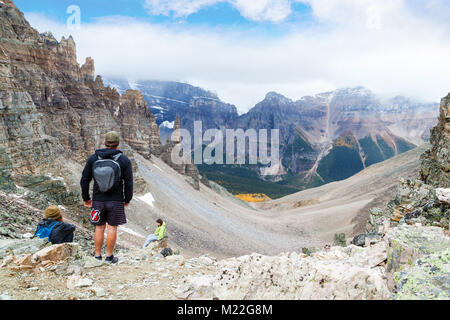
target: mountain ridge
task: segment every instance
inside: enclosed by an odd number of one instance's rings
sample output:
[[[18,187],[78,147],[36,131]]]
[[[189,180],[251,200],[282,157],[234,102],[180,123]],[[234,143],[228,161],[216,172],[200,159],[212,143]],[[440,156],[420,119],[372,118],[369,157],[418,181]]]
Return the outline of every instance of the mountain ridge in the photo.
[[[427,141],[430,129],[435,125],[438,112],[438,104],[421,102],[404,96],[382,97],[362,86],[342,88],[307,96],[294,100],[274,91],[268,92],[265,98],[244,114],[238,114],[235,106],[221,102],[216,94],[212,94],[214,102],[196,98],[192,91],[208,96],[212,92],[184,83],[177,83],[178,89],[173,92],[174,82],[150,81],[134,84],[145,91],[146,84],[158,83],[159,92],[164,92],[165,101],[147,97],[151,110],[159,115],[160,130],[163,144],[170,137],[172,124],[179,115],[181,126],[193,134],[193,121],[202,121],[203,132],[209,129],[280,129],[280,165],[273,168],[262,166],[245,166],[246,169],[257,173],[259,177],[254,182],[275,181],[275,182],[303,180],[290,187],[299,188],[310,187],[348,177],[366,167],[408,150]],[[355,163],[354,169],[347,170],[345,175],[333,176],[324,172],[341,171],[342,164],[349,161]],[[336,142],[348,136],[349,132],[357,140],[354,146],[337,146]],[[240,169],[236,168],[235,173],[226,169],[226,180],[231,182],[239,176]],[[178,102],[170,103],[169,99],[178,97],[184,93],[183,105]],[[200,166],[200,173],[209,175],[211,170],[204,166]],[[211,178],[216,181],[221,181],[215,173]],[[250,194],[254,190],[244,190]],[[164,90],[165,83],[168,89]],[[292,175],[298,178],[292,179]]]

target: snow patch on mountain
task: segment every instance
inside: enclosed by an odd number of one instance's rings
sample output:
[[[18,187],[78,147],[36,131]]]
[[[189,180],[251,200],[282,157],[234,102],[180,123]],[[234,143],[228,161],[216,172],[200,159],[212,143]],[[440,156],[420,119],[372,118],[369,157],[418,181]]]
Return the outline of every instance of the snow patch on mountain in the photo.
[[[146,203],[152,207],[154,207],[154,202],[155,200],[152,194],[150,193],[145,194],[144,196],[138,197],[136,198]]]
[[[170,122],[169,121],[165,121],[159,126],[161,127],[165,127],[171,129],[175,128],[174,127],[175,122],[174,121]]]

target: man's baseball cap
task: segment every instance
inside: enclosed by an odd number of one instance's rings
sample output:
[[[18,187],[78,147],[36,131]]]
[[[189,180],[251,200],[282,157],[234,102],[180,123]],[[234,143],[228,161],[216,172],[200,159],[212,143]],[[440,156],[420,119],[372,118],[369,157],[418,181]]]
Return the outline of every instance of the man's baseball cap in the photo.
[[[110,144],[118,144],[120,140],[120,136],[118,132],[114,131],[110,131],[112,132],[108,132],[105,136],[105,143]]]

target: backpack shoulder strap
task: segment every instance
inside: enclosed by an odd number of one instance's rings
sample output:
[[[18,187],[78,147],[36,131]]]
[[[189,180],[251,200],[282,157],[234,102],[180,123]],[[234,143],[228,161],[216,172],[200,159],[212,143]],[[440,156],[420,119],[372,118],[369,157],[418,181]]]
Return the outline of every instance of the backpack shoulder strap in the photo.
[[[63,222],[56,221],[56,222],[52,224],[48,227],[49,229],[50,235],[51,233],[56,226],[61,224]]]
[[[120,153],[116,155],[113,157],[113,160],[117,162],[121,156],[123,154]]]
[[[63,222],[57,221],[53,223],[49,226],[49,230],[50,228],[51,230],[58,225],[62,223]]]

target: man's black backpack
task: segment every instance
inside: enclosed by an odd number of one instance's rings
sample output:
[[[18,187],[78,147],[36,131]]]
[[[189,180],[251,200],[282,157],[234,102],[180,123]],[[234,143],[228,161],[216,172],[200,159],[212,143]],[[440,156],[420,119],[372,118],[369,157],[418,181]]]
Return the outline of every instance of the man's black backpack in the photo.
[[[100,192],[105,193],[117,186],[121,179],[121,168],[118,161],[122,154],[119,153],[111,159],[104,159],[97,155],[98,159],[93,163],[93,176],[99,188]]]

